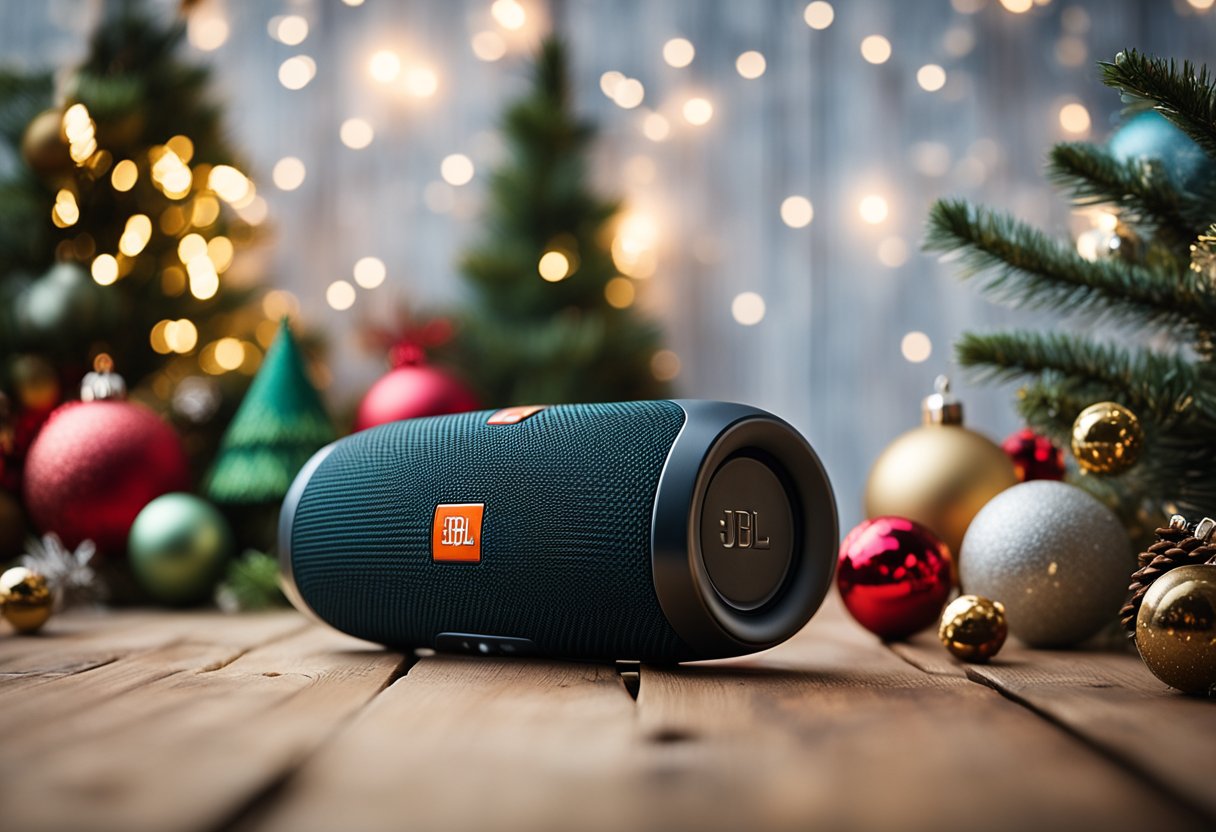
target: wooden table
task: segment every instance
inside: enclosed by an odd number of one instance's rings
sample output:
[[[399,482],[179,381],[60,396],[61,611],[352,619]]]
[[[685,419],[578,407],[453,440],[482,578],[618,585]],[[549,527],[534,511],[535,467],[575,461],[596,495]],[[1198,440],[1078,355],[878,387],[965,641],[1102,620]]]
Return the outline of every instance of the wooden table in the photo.
[[[38,637],[0,636],[0,824],[4,830],[362,830],[714,830],[811,829],[1140,830],[1216,828],[1216,704],[1171,693],[1130,653],[1028,651],[1011,644],[991,666],[960,666],[927,635],[905,645],[885,646],[852,623],[832,601],[799,637],[757,658],[672,669],[442,656],[404,657],[337,634],[292,612],[243,616],[142,611],[61,615]]]

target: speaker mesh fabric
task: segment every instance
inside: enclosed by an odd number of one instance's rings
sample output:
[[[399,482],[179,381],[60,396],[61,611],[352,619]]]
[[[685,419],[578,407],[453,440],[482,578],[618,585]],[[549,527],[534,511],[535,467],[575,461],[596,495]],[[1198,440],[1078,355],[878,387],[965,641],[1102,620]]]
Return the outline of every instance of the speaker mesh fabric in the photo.
[[[432,646],[439,631],[528,638],[547,656],[677,661],[695,657],[664,618],[653,585],[650,552],[651,515],[660,472],[684,420],[683,410],[671,401],[552,406],[514,425],[485,425],[491,411],[398,422],[356,434],[338,443],[312,475],[296,509],[290,542],[293,576],[302,598],[324,621],[354,636],[401,647]],[[480,563],[434,563],[431,557],[431,525],[436,504],[484,503]]]

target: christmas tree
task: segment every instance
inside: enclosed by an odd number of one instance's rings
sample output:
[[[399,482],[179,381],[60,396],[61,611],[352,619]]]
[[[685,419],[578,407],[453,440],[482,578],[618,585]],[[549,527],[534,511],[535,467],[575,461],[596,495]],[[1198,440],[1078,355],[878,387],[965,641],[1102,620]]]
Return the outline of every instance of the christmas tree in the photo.
[[[0,384],[18,412],[31,407],[30,376],[59,387],[57,397],[69,398],[97,354],[109,354],[138,397],[167,409],[182,380],[208,378],[209,401],[185,408],[190,448],[204,459],[262,355],[253,337],[259,323],[268,323],[247,290],[233,289],[228,271],[238,248],[252,239],[265,211],[251,181],[234,165],[234,154],[224,138],[220,109],[209,96],[210,71],[180,58],[185,25],[136,0],[108,0],[82,65],[64,73],[0,71],[0,167]]]
[[[1107,145],[1060,143],[1050,152],[1049,175],[1078,205],[1104,208],[1109,227],[1077,245],[1055,239],[1007,215],[952,199],[938,202],[930,212],[927,249],[961,253],[967,276],[986,274],[983,290],[994,299],[1016,306],[1061,311],[1073,317],[1079,331],[1019,331],[964,335],[956,347],[959,361],[989,379],[1025,381],[1017,401],[1027,423],[1067,447],[1075,418],[1085,407],[1103,400],[1116,401],[1139,415],[1146,441],[1138,462],[1117,477],[1081,476],[1080,483],[1123,512],[1134,532],[1160,524],[1161,511],[1178,510],[1193,520],[1216,510],[1216,343],[1216,178],[1216,88],[1207,70],[1128,51],[1101,65],[1104,81],[1130,103],[1127,120]],[[1097,319],[1119,326],[1117,341],[1102,341],[1085,333]]]
[[[487,406],[543,402],[572,402],[648,398],[664,395],[665,389],[649,369],[660,339],[657,329],[630,308],[635,291],[632,278],[621,275],[629,253],[612,249],[620,205],[595,195],[587,186],[587,156],[595,133],[573,113],[565,49],[559,41],[549,38],[539,50],[532,91],[507,109],[502,127],[511,159],[492,175],[486,237],[463,259],[463,273],[474,294],[469,309],[458,318],[459,330],[448,352]]]

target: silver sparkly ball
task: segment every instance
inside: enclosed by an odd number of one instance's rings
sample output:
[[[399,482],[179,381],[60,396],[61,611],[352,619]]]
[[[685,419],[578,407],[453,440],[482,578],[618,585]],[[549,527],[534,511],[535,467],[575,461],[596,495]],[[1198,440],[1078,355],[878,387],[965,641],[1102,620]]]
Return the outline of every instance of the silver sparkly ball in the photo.
[[[1004,602],[1010,632],[1032,647],[1070,646],[1087,639],[1115,617],[1124,599],[1134,559],[1131,541],[1116,515],[1091,495],[1063,482],[1039,480],[1013,486],[989,501],[975,517],[964,536],[959,563],[962,590]]]

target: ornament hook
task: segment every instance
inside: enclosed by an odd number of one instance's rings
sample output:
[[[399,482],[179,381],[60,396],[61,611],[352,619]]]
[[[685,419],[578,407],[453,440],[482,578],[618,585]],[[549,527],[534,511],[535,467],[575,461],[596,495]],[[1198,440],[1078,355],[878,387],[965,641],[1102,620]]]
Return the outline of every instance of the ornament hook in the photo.
[[[1216,529],[1216,521],[1209,517],[1204,517],[1196,526],[1193,536],[1204,543],[1208,543],[1213,534]]]
[[[948,377],[943,374],[937,376],[934,382],[935,393],[925,398],[922,404],[922,416],[925,424],[955,425],[961,425],[963,421],[963,412],[961,403],[950,393],[950,382]]]

